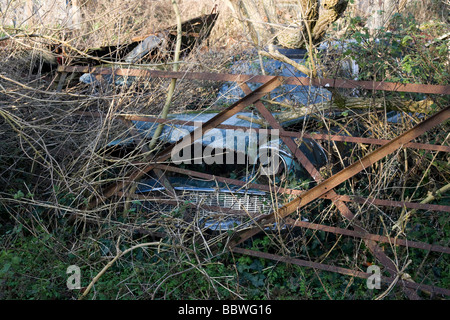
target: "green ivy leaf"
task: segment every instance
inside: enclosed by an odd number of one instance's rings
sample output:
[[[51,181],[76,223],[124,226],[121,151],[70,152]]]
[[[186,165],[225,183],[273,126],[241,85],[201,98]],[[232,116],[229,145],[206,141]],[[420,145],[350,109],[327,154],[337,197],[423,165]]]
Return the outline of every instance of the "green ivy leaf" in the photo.
[[[17,199],[15,200],[23,198],[25,195],[20,189],[16,194],[13,195],[14,199]]]
[[[408,45],[408,42],[413,40],[413,38],[411,36],[407,35],[405,36],[404,36],[401,42],[402,45],[404,46]]]

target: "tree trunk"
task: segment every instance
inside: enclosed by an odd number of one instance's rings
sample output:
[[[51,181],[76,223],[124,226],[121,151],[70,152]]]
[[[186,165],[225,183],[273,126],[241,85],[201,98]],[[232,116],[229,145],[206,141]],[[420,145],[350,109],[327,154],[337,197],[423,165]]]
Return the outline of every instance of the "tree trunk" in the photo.
[[[382,27],[385,26],[395,13],[402,12],[406,6],[409,0],[357,0],[356,5],[357,13],[367,19],[366,23],[366,27],[373,32]]]
[[[238,18],[246,27],[252,41],[260,49],[271,44],[275,44],[290,48],[303,48],[321,41],[326,31],[330,25],[340,17],[347,7],[349,0],[305,0],[287,1],[282,3],[272,0],[228,0],[231,6],[235,12]]]

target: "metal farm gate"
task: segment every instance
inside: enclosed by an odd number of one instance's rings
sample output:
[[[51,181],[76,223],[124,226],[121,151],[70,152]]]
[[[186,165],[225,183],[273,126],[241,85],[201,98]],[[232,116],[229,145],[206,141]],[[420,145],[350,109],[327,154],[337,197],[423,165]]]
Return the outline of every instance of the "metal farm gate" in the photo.
[[[91,201],[88,208],[94,208],[112,196],[125,195],[124,188],[153,170],[159,170],[160,176],[165,170],[207,179],[261,190],[296,195],[294,199],[273,212],[255,221],[254,226],[233,236],[227,247],[233,252],[342,274],[354,277],[369,278],[371,274],[350,269],[242,248],[237,246],[263,230],[264,226],[283,219],[284,223],[303,228],[328,232],[362,239],[372,253],[384,267],[389,276],[381,276],[381,282],[394,285],[398,282],[410,299],[418,299],[417,290],[450,296],[450,289],[432,286],[405,280],[402,273],[381,248],[379,244],[384,243],[450,254],[450,247],[443,246],[368,233],[361,225],[346,203],[353,202],[367,204],[439,211],[449,213],[450,206],[366,198],[356,196],[338,195],[334,189],[342,183],[399,149],[403,147],[450,153],[450,146],[416,143],[411,141],[450,118],[450,106],[443,109],[392,140],[385,140],[339,135],[301,133],[292,131],[285,131],[260,100],[276,88],[285,84],[293,85],[390,91],[450,95],[450,86],[445,86],[345,80],[341,79],[316,79],[293,77],[264,76],[186,72],[173,72],[152,70],[70,66],[61,66],[58,70],[61,76],[58,90],[62,89],[67,75],[73,75],[79,73],[90,73],[96,75],[128,76],[147,78],[175,78],[180,79],[236,82],[246,95],[222,111],[191,133],[191,138],[214,128],[231,129],[242,129],[242,127],[221,124],[226,120],[250,105],[254,105],[262,117],[270,124],[271,128],[279,130],[280,137],[297,161],[302,165],[317,184],[309,190],[303,191],[284,188],[273,189],[266,185],[242,181],[179,168],[162,162],[169,160],[172,150],[178,142],[171,145],[158,153],[152,162],[139,166],[127,177],[103,190],[102,196]],[[318,170],[302,152],[292,138],[294,137],[380,145],[377,149],[327,179],[323,178]],[[350,228],[346,229],[291,219],[290,215],[318,198],[331,200],[344,218],[349,222]],[[170,124],[194,125],[193,123],[177,120],[165,120],[147,116],[126,115],[121,117],[126,121],[134,120]],[[247,83],[261,83],[262,85],[252,92]]]

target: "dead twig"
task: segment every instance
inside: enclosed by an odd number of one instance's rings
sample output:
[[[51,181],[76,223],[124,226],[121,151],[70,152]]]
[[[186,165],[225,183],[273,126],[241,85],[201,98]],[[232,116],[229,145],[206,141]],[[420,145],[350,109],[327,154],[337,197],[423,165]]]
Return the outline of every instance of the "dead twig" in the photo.
[[[170,246],[170,245],[163,243],[159,241],[158,242],[154,242],[142,243],[134,246],[124,251],[119,250],[120,236],[119,238],[116,247],[117,254],[116,255],[111,261],[107,263],[104,267],[92,280],[79,299],[80,300],[84,299],[88,294],[94,285],[107,270],[121,257],[134,250],[140,248],[148,247],[153,246],[157,246],[158,248],[162,245]]]

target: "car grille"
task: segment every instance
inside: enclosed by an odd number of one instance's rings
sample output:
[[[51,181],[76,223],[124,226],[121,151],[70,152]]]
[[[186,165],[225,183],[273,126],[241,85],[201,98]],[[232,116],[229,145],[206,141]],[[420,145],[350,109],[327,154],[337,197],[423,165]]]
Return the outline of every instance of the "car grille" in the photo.
[[[266,195],[254,194],[248,194],[221,192],[208,192],[184,191],[178,195],[181,201],[187,201],[196,204],[200,204],[204,206],[218,207],[242,211],[252,216],[269,213],[271,210],[271,201]]]
[[[176,190],[177,196],[177,201],[167,195],[164,190],[147,192],[145,196],[141,197],[145,201],[139,201],[140,210],[150,213],[164,213],[170,216],[175,215],[180,213],[179,209],[184,207],[182,213],[185,219],[191,220],[195,215],[204,227],[211,230],[222,231],[233,229],[239,226],[244,227],[251,223],[258,216],[268,214],[272,212],[272,202],[269,195],[262,192],[228,192],[223,190],[180,190]],[[185,206],[186,203],[190,203],[190,206]]]

